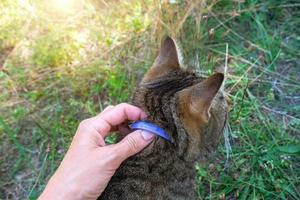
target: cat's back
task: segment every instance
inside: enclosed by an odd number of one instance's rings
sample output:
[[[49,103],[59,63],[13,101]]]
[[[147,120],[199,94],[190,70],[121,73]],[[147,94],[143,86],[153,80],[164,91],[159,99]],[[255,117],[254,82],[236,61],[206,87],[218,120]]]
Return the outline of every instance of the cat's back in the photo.
[[[188,200],[196,199],[194,179],[195,175],[193,168],[195,166],[191,163],[184,162],[179,158],[173,154],[171,149],[165,149],[168,148],[172,148],[167,144],[163,144],[170,147],[164,147],[164,154],[158,153],[162,150],[154,146],[159,145],[165,142],[158,138],[157,144],[154,143],[150,146],[141,154],[133,157],[124,162],[117,171],[111,180],[109,184],[98,200],[128,200],[126,199],[135,200],[165,200],[169,199]],[[147,150],[152,152],[147,155]],[[152,148],[157,148],[154,152]]]

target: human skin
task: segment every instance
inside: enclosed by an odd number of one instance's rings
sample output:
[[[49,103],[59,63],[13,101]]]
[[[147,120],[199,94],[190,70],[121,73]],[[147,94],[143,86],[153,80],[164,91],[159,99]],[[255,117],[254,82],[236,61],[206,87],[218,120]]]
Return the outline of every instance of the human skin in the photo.
[[[71,145],[59,167],[49,181],[45,189],[38,200],[58,199],[57,200],[63,199],[67,200],[70,199],[74,200],[89,199],[97,199],[104,190],[113,175],[123,161],[142,150],[153,140],[155,136],[149,132],[138,130],[128,134],[118,143],[110,145],[106,145],[104,139],[112,131],[119,130],[122,123],[125,123],[129,120],[138,120],[146,118],[146,114],[140,109],[134,106],[124,103],[107,107],[103,112],[94,117],[85,120],[81,122],[72,141]]]

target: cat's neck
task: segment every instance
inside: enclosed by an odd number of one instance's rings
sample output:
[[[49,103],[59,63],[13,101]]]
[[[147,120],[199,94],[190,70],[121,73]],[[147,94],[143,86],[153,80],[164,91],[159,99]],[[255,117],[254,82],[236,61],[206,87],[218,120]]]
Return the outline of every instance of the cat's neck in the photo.
[[[155,141],[146,148],[139,154],[129,159],[125,164],[129,167],[137,167],[143,166],[144,173],[149,173],[150,176],[155,175],[168,177],[171,174],[180,176],[183,175],[187,178],[189,177],[194,180],[195,164],[195,160],[191,161],[187,161],[180,157],[177,152],[176,148],[174,147],[172,143],[168,142],[158,137]]]
[[[117,171],[104,193],[103,195],[104,199],[166,199],[164,198],[171,199],[177,198],[182,199],[196,199],[197,195],[193,190],[196,191],[195,173],[194,162],[188,162],[181,160],[171,146],[171,144],[159,138],[140,153],[130,158],[123,163]],[[116,198],[110,198],[117,193],[121,195]]]
[[[133,199],[142,199],[149,200],[156,199],[160,200],[167,199],[182,199],[197,200],[195,175],[194,163],[181,160],[171,148],[169,143],[166,143],[159,138],[157,141],[151,144],[142,152],[130,158],[123,163],[112,178],[109,184],[99,199],[104,200]]]

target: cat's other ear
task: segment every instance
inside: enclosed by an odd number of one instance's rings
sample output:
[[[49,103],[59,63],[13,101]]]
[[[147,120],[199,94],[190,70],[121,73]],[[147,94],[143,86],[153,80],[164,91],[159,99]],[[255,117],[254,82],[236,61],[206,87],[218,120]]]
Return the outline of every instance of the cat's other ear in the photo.
[[[208,121],[210,117],[210,108],[212,104],[214,98],[222,85],[224,78],[224,74],[222,73],[216,73],[214,74],[203,81],[184,90],[180,91],[179,95],[179,99],[183,111],[189,113],[185,113],[187,117],[188,116],[200,117],[203,122],[208,122]]]
[[[159,53],[153,65],[148,71],[145,76],[144,75],[143,81],[148,81],[167,74],[172,71],[176,70],[180,70],[180,66],[179,61],[178,54],[175,41],[172,38],[168,36],[162,41]]]

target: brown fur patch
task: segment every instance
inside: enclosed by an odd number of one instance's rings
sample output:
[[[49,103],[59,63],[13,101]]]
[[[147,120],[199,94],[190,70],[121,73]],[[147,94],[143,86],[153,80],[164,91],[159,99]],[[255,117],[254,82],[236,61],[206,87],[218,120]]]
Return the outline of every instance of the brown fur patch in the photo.
[[[201,161],[214,150],[225,125],[227,114],[227,105],[222,93],[219,89],[223,80],[222,75],[218,74],[210,77],[206,79],[192,72],[182,70],[179,66],[175,44],[172,39],[167,38],[163,43],[159,54],[154,64],[149,70],[143,80],[134,93],[132,99],[132,103],[141,108],[146,112],[148,116],[147,120],[163,128],[169,135],[172,141],[170,142],[158,137],[146,148],[138,154],[131,157],[123,163],[112,178],[105,190],[99,198],[103,200],[135,199],[160,200],[168,199],[197,200],[197,195],[195,191],[195,171],[194,167],[195,163]]]
[[[176,47],[176,45],[173,39],[169,37],[166,37],[166,38],[161,44],[160,50],[158,56],[155,61],[153,65],[146,74],[143,79],[144,82],[155,79],[156,78],[164,76],[168,74],[173,71],[180,70],[180,66],[178,58],[178,53]]]

